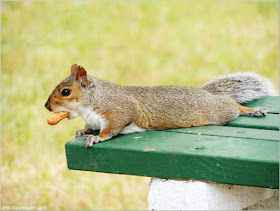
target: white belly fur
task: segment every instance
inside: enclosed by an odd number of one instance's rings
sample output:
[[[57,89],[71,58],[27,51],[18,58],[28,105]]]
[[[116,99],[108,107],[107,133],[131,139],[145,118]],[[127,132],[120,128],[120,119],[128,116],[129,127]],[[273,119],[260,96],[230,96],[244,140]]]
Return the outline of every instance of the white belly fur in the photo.
[[[101,115],[97,113],[88,107],[81,107],[79,110],[79,112],[82,118],[87,126],[88,127],[94,130],[103,130],[107,124],[107,120]],[[138,132],[142,132],[146,131],[146,130],[140,127],[133,122],[132,122],[121,131],[120,134],[126,134]]]
[[[79,112],[84,121],[87,126],[88,127],[94,130],[100,130],[104,129],[107,123],[107,120],[99,114],[94,111],[88,107],[83,107],[79,109]]]
[[[146,130],[140,127],[133,122],[131,123],[123,129],[120,133],[121,134],[126,134],[138,132],[142,132],[146,131]]]

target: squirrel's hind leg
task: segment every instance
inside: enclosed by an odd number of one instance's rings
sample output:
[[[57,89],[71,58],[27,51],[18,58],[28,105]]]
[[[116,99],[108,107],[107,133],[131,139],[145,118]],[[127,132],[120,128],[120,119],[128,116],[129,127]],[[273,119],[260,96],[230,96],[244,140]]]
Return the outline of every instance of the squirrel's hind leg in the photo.
[[[243,106],[240,105],[239,107],[240,113],[241,115],[252,116],[258,117],[262,117],[267,115],[267,111],[269,111],[265,108],[257,106],[259,107],[257,107],[251,108]]]

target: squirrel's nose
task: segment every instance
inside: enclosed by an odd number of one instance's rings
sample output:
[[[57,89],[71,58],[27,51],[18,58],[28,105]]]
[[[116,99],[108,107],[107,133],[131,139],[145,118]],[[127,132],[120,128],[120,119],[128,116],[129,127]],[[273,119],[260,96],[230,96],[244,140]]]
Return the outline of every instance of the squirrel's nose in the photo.
[[[49,102],[48,100],[45,104],[45,107],[50,111],[51,111],[51,107]]]

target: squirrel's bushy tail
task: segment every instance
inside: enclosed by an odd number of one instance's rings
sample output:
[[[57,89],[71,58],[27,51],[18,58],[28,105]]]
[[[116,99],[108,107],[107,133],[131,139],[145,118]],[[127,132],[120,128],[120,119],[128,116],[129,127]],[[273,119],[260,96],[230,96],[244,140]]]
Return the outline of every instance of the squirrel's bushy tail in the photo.
[[[242,104],[266,96],[271,96],[276,95],[272,84],[268,79],[263,76],[254,73],[246,72],[238,72],[230,75],[222,76],[214,80],[209,82],[201,88],[213,94],[226,95],[232,98],[237,102]]]

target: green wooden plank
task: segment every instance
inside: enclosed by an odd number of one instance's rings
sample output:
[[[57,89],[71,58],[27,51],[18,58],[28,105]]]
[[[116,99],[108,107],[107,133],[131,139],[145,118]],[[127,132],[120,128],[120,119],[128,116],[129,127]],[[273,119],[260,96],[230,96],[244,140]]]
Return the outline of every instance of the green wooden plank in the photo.
[[[263,117],[256,117],[240,116],[235,120],[228,123],[227,126],[239,127],[250,128],[254,128],[270,130],[279,130],[279,114],[268,114],[267,116]]]
[[[244,106],[251,107],[255,107],[259,106],[267,108],[269,113],[274,113],[279,114],[279,96],[270,96],[268,97],[264,97],[260,99],[256,100],[246,104],[244,104]]]
[[[278,141],[279,143],[279,131],[273,130],[256,129],[252,128],[231,127],[227,126],[213,126],[209,125],[211,126],[196,127],[186,128],[175,129],[165,130],[166,132],[183,133],[190,134],[214,136],[227,137],[248,138],[258,140],[258,139],[265,140]]]
[[[166,178],[194,179],[221,183],[275,188],[279,188],[279,142],[262,140],[254,141],[251,139],[213,136],[201,136],[190,134],[166,132],[162,131],[150,131],[146,132],[118,136],[111,140],[94,145],[93,148],[86,148],[83,141],[84,137],[80,137],[72,140],[66,143],[67,164],[69,169],[95,171],[102,172],[137,175]]]

